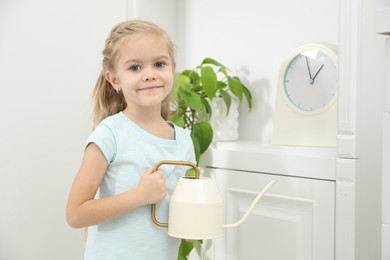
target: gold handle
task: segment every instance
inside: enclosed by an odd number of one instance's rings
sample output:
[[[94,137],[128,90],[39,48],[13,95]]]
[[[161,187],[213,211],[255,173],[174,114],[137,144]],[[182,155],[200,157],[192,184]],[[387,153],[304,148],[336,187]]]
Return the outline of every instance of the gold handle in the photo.
[[[196,174],[195,179],[199,179],[200,177],[200,173],[198,168],[194,163],[182,161],[177,161],[165,160],[160,162],[154,167],[153,172],[157,171],[160,166],[164,164],[177,165],[189,166],[193,168],[195,170]],[[156,218],[156,204],[152,204],[151,207],[151,216],[153,221],[157,226],[162,227],[168,227],[168,223],[163,223],[159,222]]]

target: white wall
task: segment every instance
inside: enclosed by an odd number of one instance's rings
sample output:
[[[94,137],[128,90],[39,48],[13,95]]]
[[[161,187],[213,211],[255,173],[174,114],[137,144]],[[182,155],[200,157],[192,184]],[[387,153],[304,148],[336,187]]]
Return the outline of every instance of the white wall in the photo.
[[[62,1],[38,0],[0,0],[0,161],[0,260],[7,260],[75,260],[82,259],[84,238],[81,230],[72,229],[67,226],[65,218],[65,207],[69,189],[82,157],[84,143],[91,128],[90,111],[90,95],[98,75],[101,62],[101,52],[106,37],[112,26],[126,18],[126,1],[87,0],[83,1],[72,0]]]
[[[178,8],[177,8],[179,0],[127,0],[127,15],[128,19],[142,19],[147,20],[153,22],[157,24],[165,30],[166,30],[169,35],[174,43],[177,41],[178,35],[178,25],[177,20]]]

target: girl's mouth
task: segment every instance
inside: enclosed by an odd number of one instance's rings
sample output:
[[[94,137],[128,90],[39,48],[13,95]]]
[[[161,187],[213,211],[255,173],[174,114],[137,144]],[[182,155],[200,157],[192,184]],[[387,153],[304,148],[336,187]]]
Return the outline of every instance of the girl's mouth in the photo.
[[[147,86],[149,87],[144,87],[137,90],[139,91],[149,91],[161,88],[164,86]]]

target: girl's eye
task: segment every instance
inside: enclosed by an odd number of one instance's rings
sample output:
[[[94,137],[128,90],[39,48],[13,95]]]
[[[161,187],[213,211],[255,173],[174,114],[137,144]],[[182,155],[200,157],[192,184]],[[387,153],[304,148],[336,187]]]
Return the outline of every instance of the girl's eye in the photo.
[[[130,67],[130,70],[133,71],[138,71],[142,68],[138,65],[134,65]]]
[[[155,67],[159,68],[163,68],[166,64],[165,62],[157,62],[155,65]]]

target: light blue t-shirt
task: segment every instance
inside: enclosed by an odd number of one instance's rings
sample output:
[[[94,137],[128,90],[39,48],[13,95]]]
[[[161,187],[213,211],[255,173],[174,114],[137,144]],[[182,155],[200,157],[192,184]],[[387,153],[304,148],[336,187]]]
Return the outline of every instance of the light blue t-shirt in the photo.
[[[103,120],[89,136],[87,143],[94,143],[99,146],[108,162],[108,168],[95,198],[104,198],[133,189],[139,184],[141,178],[147,169],[154,166],[163,160],[189,161],[195,163],[193,144],[188,131],[169,123],[175,129],[175,140],[171,140],[159,138],[142,129],[121,112]],[[171,237],[167,233],[167,229],[156,226],[151,218],[151,206],[147,205],[135,209],[100,225],[88,227],[88,237],[85,252],[85,260],[148,260],[152,259],[163,260],[172,260],[177,258],[180,239]],[[170,196],[178,179],[183,176],[188,168],[183,166],[163,165],[159,168],[164,172],[167,196],[163,201],[157,204],[156,217],[159,222],[168,222],[168,207]]]

